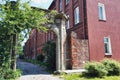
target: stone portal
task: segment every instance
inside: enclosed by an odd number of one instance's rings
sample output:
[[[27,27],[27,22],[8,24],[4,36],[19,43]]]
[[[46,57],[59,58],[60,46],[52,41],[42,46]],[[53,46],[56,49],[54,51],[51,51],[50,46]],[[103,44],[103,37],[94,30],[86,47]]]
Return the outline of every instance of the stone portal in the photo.
[[[56,43],[56,68],[58,72],[62,72],[60,71],[65,70],[65,59],[66,47],[65,49],[66,41],[66,35],[67,37],[66,32],[66,27],[65,23],[67,18],[64,14],[60,13],[56,15],[54,19],[54,24],[49,25],[50,29],[55,32],[56,36],[57,36]]]

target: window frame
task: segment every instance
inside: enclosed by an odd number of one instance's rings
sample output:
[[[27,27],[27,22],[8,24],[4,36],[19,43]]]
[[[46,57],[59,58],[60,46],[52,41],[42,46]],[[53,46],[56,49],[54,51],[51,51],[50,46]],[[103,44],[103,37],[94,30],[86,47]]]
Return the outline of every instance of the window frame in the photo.
[[[111,42],[110,37],[104,37],[104,47],[105,55],[112,55],[112,53]],[[108,48],[108,49],[110,51],[106,52],[105,44],[107,44]],[[105,42],[105,40],[106,39],[109,41]]]
[[[78,6],[74,8],[74,23],[75,25],[79,23],[80,23],[80,13],[79,6]]]
[[[66,0],[66,5],[68,5],[70,0]]]
[[[102,20],[106,21],[106,16],[105,7],[103,3],[98,3],[98,12],[99,20]],[[100,10],[101,9],[103,10]]]
[[[69,14],[67,14],[68,20],[66,20],[66,29],[70,29],[70,25]]]
[[[62,4],[63,0],[59,0],[59,11],[62,11],[62,7],[63,3]]]

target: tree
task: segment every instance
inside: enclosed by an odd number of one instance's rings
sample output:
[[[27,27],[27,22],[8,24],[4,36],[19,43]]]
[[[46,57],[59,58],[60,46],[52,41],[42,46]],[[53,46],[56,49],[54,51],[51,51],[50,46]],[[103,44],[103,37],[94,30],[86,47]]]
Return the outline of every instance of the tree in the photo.
[[[11,58],[10,56],[11,62],[11,69],[15,70],[16,68],[16,50],[18,38],[19,34],[20,36],[21,31],[28,30],[26,31],[30,32],[30,30],[36,28],[34,29],[45,31],[47,31],[47,27],[46,29],[45,24],[53,22],[52,19],[53,18],[49,18],[50,16],[45,15],[48,14],[45,10],[41,10],[37,8],[33,8],[28,5],[28,3],[22,3],[21,5],[20,0],[14,1],[4,0],[5,2],[5,4],[1,4],[0,6],[1,10],[0,15],[0,27],[3,33],[3,36],[1,38],[5,37],[7,34],[7,39],[3,40],[4,41],[6,42],[8,40],[8,43],[6,44],[9,44],[8,49],[10,49],[10,54]],[[48,15],[54,14],[54,11],[53,11]]]

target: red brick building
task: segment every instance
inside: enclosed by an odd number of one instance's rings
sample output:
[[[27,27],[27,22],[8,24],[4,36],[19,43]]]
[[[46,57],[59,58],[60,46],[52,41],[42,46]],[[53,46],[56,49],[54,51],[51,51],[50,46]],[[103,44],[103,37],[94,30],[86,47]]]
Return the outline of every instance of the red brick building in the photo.
[[[106,57],[108,58],[112,58],[118,60],[120,60],[120,48],[119,50],[120,44],[120,5],[119,0],[53,0],[49,8],[51,10],[53,9],[59,11],[57,12],[62,12],[66,14],[69,18],[66,22],[67,34],[67,51],[65,59],[66,67],[67,69],[69,66],[74,69],[78,68],[82,68],[84,63],[88,61],[94,61],[92,60],[99,61]],[[47,33],[45,33],[39,32],[34,29],[31,34],[30,37],[26,43],[25,46],[26,56],[28,53],[32,57],[34,53],[36,54],[41,53],[42,46],[49,40],[53,40],[55,39],[55,35],[53,35],[54,33],[50,31]]]

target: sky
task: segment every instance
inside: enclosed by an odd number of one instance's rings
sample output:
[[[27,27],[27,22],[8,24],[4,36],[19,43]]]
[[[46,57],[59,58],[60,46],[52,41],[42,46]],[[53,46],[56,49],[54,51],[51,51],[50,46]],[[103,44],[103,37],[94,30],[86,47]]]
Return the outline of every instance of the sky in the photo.
[[[33,6],[45,9],[49,9],[48,8],[53,0],[31,0],[30,5]],[[28,0],[20,0],[24,2],[25,1],[30,1]],[[2,3],[2,0],[0,0],[0,3]],[[13,1],[17,1],[15,0],[10,0]]]
[[[31,0],[31,6],[34,6],[46,9],[48,8],[53,0]]]

